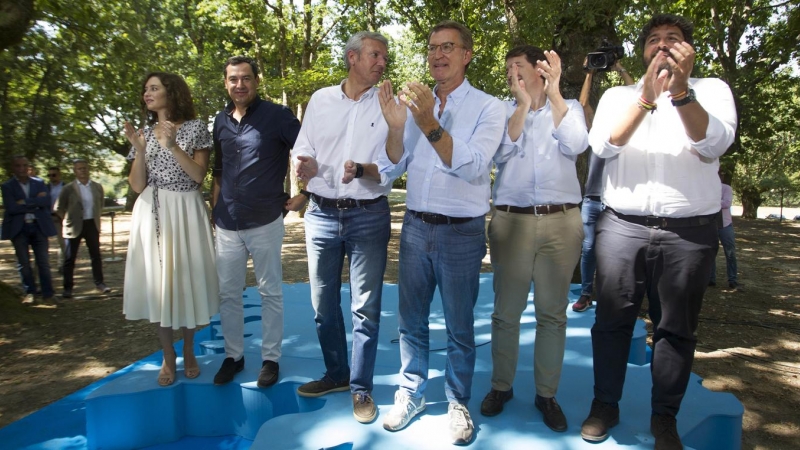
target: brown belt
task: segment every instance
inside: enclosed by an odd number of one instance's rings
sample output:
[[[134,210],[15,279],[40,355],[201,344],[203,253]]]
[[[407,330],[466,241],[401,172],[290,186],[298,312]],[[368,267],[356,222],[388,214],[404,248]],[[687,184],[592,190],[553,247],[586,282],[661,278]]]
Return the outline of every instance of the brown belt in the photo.
[[[568,204],[550,205],[536,205],[525,207],[521,207],[506,205],[497,205],[495,208],[499,210],[511,213],[537,215],[546,215],[559,212],[565,212],[568,210],[578,207],[577,204],[566,203]]]

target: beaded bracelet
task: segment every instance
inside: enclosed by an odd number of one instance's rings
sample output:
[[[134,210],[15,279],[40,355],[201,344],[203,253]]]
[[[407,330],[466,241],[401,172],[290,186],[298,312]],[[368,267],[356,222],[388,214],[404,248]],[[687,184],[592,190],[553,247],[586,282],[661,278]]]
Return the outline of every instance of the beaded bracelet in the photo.
[[[643,97],[639,97],[641,98],[638,101],[638,105],[640,109],[644,111],[648,111],[652,114],[653,112],[657,110],[657,104],[649,101]]]

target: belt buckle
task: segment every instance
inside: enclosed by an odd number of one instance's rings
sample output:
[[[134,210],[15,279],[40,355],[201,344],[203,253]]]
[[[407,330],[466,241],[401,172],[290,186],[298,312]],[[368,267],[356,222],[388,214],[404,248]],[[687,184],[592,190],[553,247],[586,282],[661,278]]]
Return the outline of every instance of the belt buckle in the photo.
[[[341,210],[342,209],[348,209],[349,207],[347,201],[349,199],[343,198],[337,198],[336,201],[336,208]]]
[[[645,216],[645,226],[649,228],[666,228],[667,224],[667,218],[654,216]]]
[[[546,213],[550,211],[546,205],[533,205],[533,210],[534,216],[538,217],[548,214]],[[543,214],[540,214],[539,211],[539,207],[541,206],[543,207],[548,211]]]

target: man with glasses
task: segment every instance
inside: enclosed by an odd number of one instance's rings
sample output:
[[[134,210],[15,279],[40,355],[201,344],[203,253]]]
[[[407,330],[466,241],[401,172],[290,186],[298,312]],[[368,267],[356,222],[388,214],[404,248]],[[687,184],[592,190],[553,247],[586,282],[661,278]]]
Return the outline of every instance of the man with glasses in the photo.
[[[380,154],[384,154],[388,129],[381,112],[376,85],[385,71],[388,59],[388,40],[378,32],[358,32],[349,39],[344,50],[344,60],[349,76],[338,85],[320,89],[311,97],[292,156],[299,178],[307,181],[307,189],[290,201],[289,209],[298,210],[309,200],[305,223],[311,293],[317,331],[326,369],[324,377],[300,386],[296,392],[302,397],[317,397],[333,392],[349,390],[352,397],[354,418],[361,423],[371,423],[377,416],[377,409],[372,398],[374,368],[377,354],[383,280],[391,231],[388,198],[392,179],[379,173],[376,162]],[[352,368],[348,364],[347,342],[341,305],[342,269],[346,255],[349,262],[350,302],[353,328],[352,347]]]
[[[57,270],[59,274],[63,274],[63,267],[65,246],[65,242],[62,235],[62,222],[56,211],[58,197],[64,185],[61,176],[60,168],[51,165],[48,169],[47,177],[50,181],[46,184],[51,200],[51,207],[52,217],[56,230],[56,239],[59,245],[58,256],[58,266]]]
[[[42,295],[45,302],[54,300],[54,294],[48,256],[48,237],[56,234],[50,214],[51,202],[45,183],[41,179],[29,177],[29,161],[25,156],[17,155],[11,158],[13,178],[2,184],[2,195],[4,208],[2,228],[0,239],[12,241],[17,259],[17,266],[25,292],[24,304],[35,304],[36,285],[30,262],[30,252],[29,248],[33,250],[39,275]]]
[[[489,210],[491,163],[505,129],[505,110],[499,100],[473,87],[464,76],[473,55],[473,42],[470,30],[458,22],[443,21],[431,30],[427,47],[429,71],[436,84],[433,90],[420,82],[412,82],[402,87],[396,102],[390,83],[381,87],[380,101],[389,129],[385,158],[380,162],[381,172],[394,176],[408,172],[407,209],[402,230],[399,257],[399,324],[401,363],[401,385],[395,396],[394,406],[384,419],[384,428],[393,432],[404,428],[413,417],[425,409],[425,390],[428,378],[429,348],[429,314],[434,292],[437,286],[441,294],[447,338],[447,363],[445,369],[445,388],[452,441],[460,446],[472,442],[474,427],[467,406],[470,399],[476,352],[474,339],[473,310],[478,294],[481,263],[486,253],[485,232],[485,215]]]
[[[102,185],[90,180],[88,161],[79,159],[74,161],[73,166],[75,181],[67,185],[61,190],[56,207],[57,214],[63,221],[63,236],[66,242],[65,249],[65,258],[63,266],[63,298],[72,298],[74,283],[74,269],[80,241],[84,239],[90,256],[92,273],[96,289],[99,293],[107,293],[112,290],[104,284],[102,264],[102,258],[100,252],[100,223],[103,205],[104,191]]]

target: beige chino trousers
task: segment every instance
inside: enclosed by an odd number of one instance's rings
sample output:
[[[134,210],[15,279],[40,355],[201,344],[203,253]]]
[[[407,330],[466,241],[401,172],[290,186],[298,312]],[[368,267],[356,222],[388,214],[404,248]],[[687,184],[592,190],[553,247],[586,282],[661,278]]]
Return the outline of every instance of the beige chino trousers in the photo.
[[[493,213],[488,232],[494,276],[495,303],[492,318],[492,355],[493,361],[492,388],[505,392],[511,388],[516,374],[519,353],[520,321],[527,304],[531,280],[534,284],[534,302],[536,322],[536,332],[534,348],[534,377],[537,395],[548,398],[555,396],[560,379],[565,349],[568,295],[573,272],[579,260],[584,233],[579,207],[567,211],[540,216],[497,211]]]

